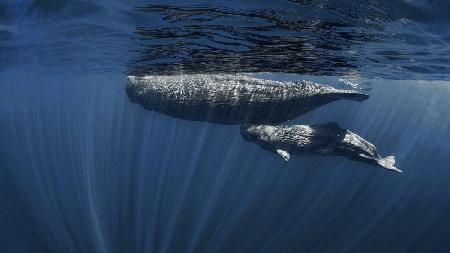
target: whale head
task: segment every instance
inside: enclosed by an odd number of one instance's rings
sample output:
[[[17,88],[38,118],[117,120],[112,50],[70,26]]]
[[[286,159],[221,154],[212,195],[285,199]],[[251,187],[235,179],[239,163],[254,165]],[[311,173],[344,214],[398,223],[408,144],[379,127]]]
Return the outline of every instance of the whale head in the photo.
[[[245,140],[250,142],[254,142],[264,136],[264,127],[261,125],[243,124],[242,126],[241,124],[240,131],[241,135]]]
[[[274,151],[274,145],[280,144],[278,139],[279,137],[279,130],[281,126],[273,125],[259,125],[245,124],[240,126],[240,131],[241,135],[246,141],[258,144],[260,146],[265,149]]]
[[[159,94],[155,93],[155,89],[152,86],[151,80],[153,79],[146,76],[127,76],[127,83],[125,88],[127,96],[131,102],[139,104],[149,111],[153,111],[155,107],[161,104],[160,98]]]
[[[135,76],[127,76],[127,79],[126,92],[131,102],[136,103],[140,100],[137,98],[139,98],[136,87],[134,86],[137,86],[138,82],[135,81],[138,80],[139,77]]]
[[[289,152],[289,144],[283,142],[283,138],[285,127],[277,125],[241,125],[241,135],[246,141],[255,143],[264,149],[268,150],[280,156],[284,161],[289,161],[291,155]]]

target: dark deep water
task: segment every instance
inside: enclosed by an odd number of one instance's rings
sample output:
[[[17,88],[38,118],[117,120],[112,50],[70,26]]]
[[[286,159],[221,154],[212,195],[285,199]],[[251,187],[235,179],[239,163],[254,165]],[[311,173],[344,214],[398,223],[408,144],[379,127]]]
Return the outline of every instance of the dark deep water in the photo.
[[[316,252],[449,252],[450,227],[450,57],[450,1],[280,1],[118,1],[26,1],[0,0],[0,252]],[[307,79],[346,88],[361,88],[370,94],[370,99],[361,103],[340,101],[322,107],[296,120],[302,123],[320,123],[332,121],[359,134],[376,145],[383,155],[394,154],[404,174],[397,174],[340,157],[305,156],[292,158],[288,163],[241,138],[238,127],[179,120],[145,110],[129,101],[124,90],[126,74],[224,73],[247,72],[260,77],[277,80]]]

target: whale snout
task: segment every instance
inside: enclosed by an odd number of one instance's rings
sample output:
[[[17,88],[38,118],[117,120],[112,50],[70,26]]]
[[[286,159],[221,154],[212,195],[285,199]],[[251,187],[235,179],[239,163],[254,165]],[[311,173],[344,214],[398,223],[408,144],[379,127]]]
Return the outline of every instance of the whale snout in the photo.
[[[136,76],[127,76],[127,83],[125,88],[127,96],[129,97],[130,101],[134,103],[138,103],[139,101],[139,95],[136,88],[135,89],[136,83]]]
[[[255,135],[252,130],[252,125],[248,124],[244,124],[240,126],[240,133],[243,138],[247,141],[253,141],[251,140],[255,139]]]
[[[131,85],[135,82],[136,78],[136,76],[129,75],[131,76],[127,76],[126,78],[127,82],[126,80],[127,85]]]

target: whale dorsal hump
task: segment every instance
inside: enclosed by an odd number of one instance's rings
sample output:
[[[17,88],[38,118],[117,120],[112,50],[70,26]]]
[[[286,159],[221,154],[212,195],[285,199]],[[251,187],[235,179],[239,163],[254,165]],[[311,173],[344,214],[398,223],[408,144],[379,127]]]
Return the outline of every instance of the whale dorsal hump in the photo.
[[[288,161],[290,158],[290,153],[286,151],[281,149],[277,149],[276,152],[283,160]]]

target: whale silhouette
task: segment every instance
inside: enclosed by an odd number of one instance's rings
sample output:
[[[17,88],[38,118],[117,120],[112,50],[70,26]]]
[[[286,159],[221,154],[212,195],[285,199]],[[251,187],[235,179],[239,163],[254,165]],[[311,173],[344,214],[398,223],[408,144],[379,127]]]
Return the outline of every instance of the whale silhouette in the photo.
[[[281,156],[285,161],[289,160],[291,155],[315,155],[338,156],[343,156],[349,159],[376,165],[386,169],[401,172],[403,172],[394,166],[395,162],[394,156],[381,157],[374,145],[358,135],[348,130],[341,128],[335,123],[324,123],[326,124],[308,125],[241,125],[241,134],[245,140],[256,143],[264,149],[268,150]]]
[[[196,74],[192,75],[158,76],[128,76],[128,81],[126,89],[129,98],[132,102],[137,103],[149,110],[154,111],[177,118],[196,121],[203,121],[220,124],[238,124],[249,123],[253,124],[272,123],[280,123],[294,119],[314,109],[337,100],[344,99],[359,101],[367,99],[369,95],[350,90],[342,90],[308,81],[279,81],[265,80],[238,74]]]

